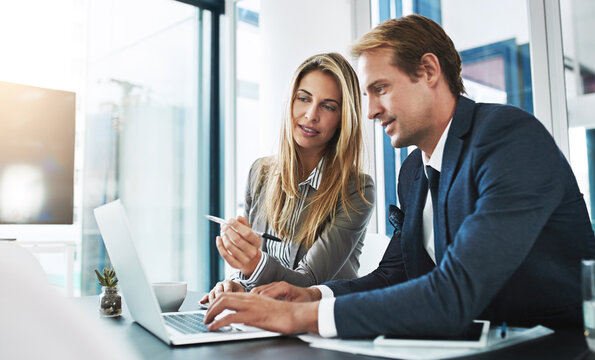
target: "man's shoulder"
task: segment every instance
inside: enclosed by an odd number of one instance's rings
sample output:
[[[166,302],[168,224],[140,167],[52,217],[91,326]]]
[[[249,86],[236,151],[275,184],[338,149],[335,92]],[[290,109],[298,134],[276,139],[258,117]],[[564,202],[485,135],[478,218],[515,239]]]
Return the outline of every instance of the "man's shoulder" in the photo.
[[[476,116],[485,117],[501,116],[501,115],[505,114],[509,115],[512,114],[519,117],[524,117],[531,118],[534,116],[526,111],[515,106],[507,104],[489,103],[483,103],[479,102],[475,104],[475,110]]]
[[[530,113],[524,110],[514,106],[506,104],[484,103],[475,103],[474,119],[477,125],[490,126],[502,126],[517,123],[520,121],[533,122],[540,125],[540,122]]]
[[[538,121],[531,113],[512,105],[506,104],[477,102],[462,95],[461,95],[458,101],[457,108],[455,115],[456,120],[458,113],[464,117],[471,116],[475,122],[482,122],[496,119],[503,123],[507,120],[522,118],[532,121]]]
[[[501,140],[504,134],[509,139],[513,139],[520,136],[534,139],[541,138],[547,141],[551,136],[542,123],[530,113],[517,107],[505,104],[483,103],[475,103],[471,128],[472,135],[471,136],[472,142],[476,145],[480,145],[486,142],[497,141]]]

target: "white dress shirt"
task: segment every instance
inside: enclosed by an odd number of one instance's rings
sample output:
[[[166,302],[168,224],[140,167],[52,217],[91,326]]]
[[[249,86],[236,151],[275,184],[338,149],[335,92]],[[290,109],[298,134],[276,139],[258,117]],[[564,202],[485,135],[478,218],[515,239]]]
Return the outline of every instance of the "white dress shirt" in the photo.
[[[318,328],[319,334],[323,337],[336,337],[337,333],[334,314],[334,308],[335,298],[331,289],[323,284],[315,286],[321,291],[322,297],[319,305],[318,314]],[[422,221],[423,227],[423,235],[424,247],[434,263],[436,263],[434,246],[433,215],[432,201],[430,192],[428,191],[426,202],[423,211],[423,217]],[[442,160],[445,144],[452,119],[451,119],[442,134],[430,158],[423,150],[422,153],[422,160],[424,167],[424,172],[427,178],[426,166],[430,166],[440,172],[441,170]]]
[[[423,232],[424,248],[434,263],[436,264],[434,244],[433,213],[432,199],[430,191],[428,191],[426,200],[423,211],[423,218],[422,222],[423,226]],[[424,173],[427,179],[426,166],[430,166],[439,172],[441,171],[442,160],[446,139],[451,123],[450,120],[441,136],[430,158],[426,153],[422,151],[422,160],[424,167]]]

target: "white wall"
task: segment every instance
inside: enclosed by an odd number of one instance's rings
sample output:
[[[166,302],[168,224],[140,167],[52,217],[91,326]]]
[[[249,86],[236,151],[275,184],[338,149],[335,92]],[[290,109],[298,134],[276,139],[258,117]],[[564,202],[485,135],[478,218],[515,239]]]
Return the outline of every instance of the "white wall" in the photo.
[[[262,131],[260,135],[263,141],[259,141],[262,151],[266,150],[270,153],[271,149],[267,149],[271,144],[270,139],[277,139],[279,135],[282,111],[287,99],[287,93],[292,74],[300,63],[308,57],[318,53],[336,51],[348,57],[348,47],[351,41],[351,10],[352,0],[338,0],[324,1],[314,0],[294,1],[262,0],[260,16],[261,55],[260,112],[259,127]]]
[[[237,149],[228,148],[228,153],[235,153],[235,185],[233,189],[238,205],[243,202],[245,184],[249,168],[255,159],[273,154],[278,151],[282,114],[288,94],[291,77],[299,64],[312,55],[325,52],[339,52],[351,61],[350,46],[354,40],[370,29],[370,15],[369,2],[360,0],[308,0],[302,1],[276,0],[242,1],[235,2],[236,6],[258,12],[259,16],[259,23],[257,27],[236,21],[235,70],[237,80],[256,84],[258,88],[258,101],[251,101],[238,96],[235,104],[238,114],[227,114],[234,117]],[[364,120],[365,143],[368,149],[365,153],[366,171],[374,177],[373,156],[373,122]],[[227,213],[232,216],[241,211],[226,202],[226,206],[235,208]],[[232,186],[226,186],[227,197]],[[238,86],[235,93],[242,92]],[[352,60],[352,64],[356,69],[356,64]]]

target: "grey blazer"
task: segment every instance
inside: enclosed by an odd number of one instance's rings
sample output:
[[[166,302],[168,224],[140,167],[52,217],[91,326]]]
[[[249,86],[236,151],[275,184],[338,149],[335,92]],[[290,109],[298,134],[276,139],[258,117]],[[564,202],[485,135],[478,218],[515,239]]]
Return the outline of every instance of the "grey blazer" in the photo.
[[[338,279],[347,279],[356,277],[360,265],[359,260],[368,223],[371,216],[375,199],[375,189],[373,180],[370,176],[362,173],[359,178],[363,187],[363,194],[370,204],[366,204],[359,195],[355,186],[355,182],[351,181],[348,190],[351,202],[358,213],[349,208],[346,213],[341,205],[337,209],[334,223],[330,225],[330,216],[324,222],[321,233],[309,249],[292,241],[290,251],[290,262],[293,268],[287,268],[274,258],[270,256],[265,267],[251,287],[258,286],[277,281],[285,281],[291,284],[303,287],[320,284],[326,281]],[[263,183],[258,181],[264,158],[260,158],[254,162],[250,170],[245,198],[245,214],[254,230],[267,231],[268,227],[267,217],[261,204],[265,199]],[[296,229],[296,233],[305,219],[307,210],[299,214]],[[316,189],[310,188],[305,204],[309,204],[309,199],[316,193]],[[238,271],[231,276],[232,281],[242,278]],[[261,250],[266,253],[266,243],[267,239],[263,239]]]

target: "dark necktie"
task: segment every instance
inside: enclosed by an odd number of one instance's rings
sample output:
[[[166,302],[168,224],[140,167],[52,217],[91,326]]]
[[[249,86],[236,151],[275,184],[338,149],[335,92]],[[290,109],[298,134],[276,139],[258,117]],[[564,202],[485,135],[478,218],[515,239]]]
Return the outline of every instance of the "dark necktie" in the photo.
[[[428,178],[428,185],[430,192],[432,201],[433,219],[434,245],[435,256],[437,265],[439,264],[443,254],[443,250],[441,245],[439,228],[438,225],[438,205],[437,207],[438,199],[438,192],[440,176],[440,172],[436,170],[430,166],[426,166],[426,171]]]

